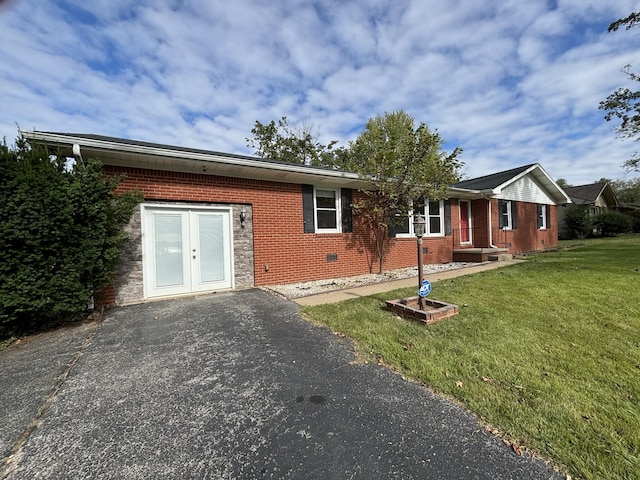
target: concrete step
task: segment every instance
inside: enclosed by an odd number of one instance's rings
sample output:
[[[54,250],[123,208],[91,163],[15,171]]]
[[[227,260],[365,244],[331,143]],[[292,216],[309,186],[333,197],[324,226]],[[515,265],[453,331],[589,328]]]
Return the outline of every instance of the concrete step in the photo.
[[[513,255],[512,254],[500,253],[502,254],[489,255],[488,258],[489,261],[508,261],[513,259]]]

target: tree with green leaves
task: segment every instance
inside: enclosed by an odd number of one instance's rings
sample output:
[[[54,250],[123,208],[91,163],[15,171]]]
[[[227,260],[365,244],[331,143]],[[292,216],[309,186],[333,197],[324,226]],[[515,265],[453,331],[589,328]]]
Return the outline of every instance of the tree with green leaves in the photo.
[[[608,96],[606,100],[600,102],[599,108],[606,111],[605,118],[607,122],[617,118],[621,122],[616,129],[623,138],[639,139],[640,129],[640,91],[624,87],[621,87]],[[608,28],[608,32],[613,32],[624,26],[627,31],[639,23],[640,23],[640,12],[633,12],[627,17],[613,22]],[[625,167],[631,170],[636,170],[640,171],[640,155],[637,151],[632,157],[624,163]],[[626,65],[623,70],[631,82],[640,82],[640,75],[631,71],[631,65]]]
[[[354,214],[358,215],[373,237],[374,253],[379,265],[378,271],[382,274],[385,255],[389,244],[388,229],[390,222],[394,222],[397,214],[408,214],[414,202],[424,199],[439,200],[447,194],[450,185],[459,180],[459,170],[463,164],[456,157],[462,152],[459,147],[449,154],[442,150],[444,141],[436,131],[432,131],[424,122],[415,127],[414,117],[400,110],[369,119],[363,131],[350,145],[348,152],[341,160],[340,167],[359,174],[368,184],[353,205]]]
[[[611,182],[611,185],[619,202],[640,205],[640,177],[628,180],[624,180],[622,179]]]
[[[282,161],[288,163],[318,166],[335,166],[335,158],[337,151],[333,149],[337,141],[332,141],[326,145],[322,144],[314,139],[310,125],[296,127],[289,124],[287,117],[283,116],[277,123],[273,120],[266,125],[257,120],[251,131],[252,137],[246,139],[248,147],[253,149],[256,156],[267,159]]]
[[[41,146],[31,146],[19,137],[14,148],[9,148],[5,141],[0,147],[0,238],[0,337],[23,333],[56,325],[85,310],[93,295],[111,282],[117,263],[118,254],[127,237],[122,227],[129,220],[140,197],[135,191],[118,197],[113,193],[121,179],[104,177],[101,164],[97,161],[77,162],[70,168],[65,157],[51,152]]]

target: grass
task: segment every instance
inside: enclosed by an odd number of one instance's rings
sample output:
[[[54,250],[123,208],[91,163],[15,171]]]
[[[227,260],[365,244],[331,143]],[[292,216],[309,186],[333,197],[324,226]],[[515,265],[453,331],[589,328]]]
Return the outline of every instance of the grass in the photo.
[[[353,338],[360,358],[383,362],[406,376],[428,385],[432,390],[455,398],[473,412],[488,426],[516,445],[551,461],[575,477],[587,479],[640,479],[640,236],[590,241],[578,248],[534,256],[522,264],[435,283],[430,297],[460,305],[460,315],[426,327],[418,323],[399,319],[382,308],[386,299],[415,296],[415,288],[337,303],[304,308],[305,316]]]

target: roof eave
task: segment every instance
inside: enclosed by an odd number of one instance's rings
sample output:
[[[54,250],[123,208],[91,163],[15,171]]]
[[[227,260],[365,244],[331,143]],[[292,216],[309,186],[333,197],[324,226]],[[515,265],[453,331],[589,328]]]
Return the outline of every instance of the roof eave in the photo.
[[[450,197],[458,198],[464,200],[471,200],[483,198],[487,199],[495,196],[495,192],[492,190],[480,190],[468,189],[457,187],[450,187],[448,191]]]
[[[21,135],[30,140],[38,141],[50,146],[60,148],[63,155],[73,156],[73,145],[79,145],[84,157],[97,157],[106,165],[137,168],[158,169],[181,172],[206,174],[292,183],[311,183],[323,185],[339,185],[354,188],[363,188],[368,184],[357,174],[350,172],[274,162],[251,157],[224,155],[213,152],[193,152],[156,146],[140,145],[45,132],[31,131],[20,131]]]

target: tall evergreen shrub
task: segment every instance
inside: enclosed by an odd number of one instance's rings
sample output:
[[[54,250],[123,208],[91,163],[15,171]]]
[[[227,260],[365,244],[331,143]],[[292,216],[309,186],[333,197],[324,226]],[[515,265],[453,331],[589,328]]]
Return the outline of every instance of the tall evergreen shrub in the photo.
[[[122,178],[103,177],[101,163],[97,161],[77,162],[70,168],[67,159],[38,146],[31,146],[22,139],[18,139],[14,148],[8,148],[5,141],[0,147],[0,275],[0,337],[27,332],[56,325],[85,310],[93,294],[109,284],[117,264],[117,256],[127,237],[122,227],[130,218],[139,199],[137,192],[116,196],[113,192]]]
[[[591,235],[593,230],[593,223],[587,206],[582,205],[570,204],[567,208],[565,219],[566,236],[567,235],[569,239],[582,239]]]

